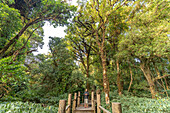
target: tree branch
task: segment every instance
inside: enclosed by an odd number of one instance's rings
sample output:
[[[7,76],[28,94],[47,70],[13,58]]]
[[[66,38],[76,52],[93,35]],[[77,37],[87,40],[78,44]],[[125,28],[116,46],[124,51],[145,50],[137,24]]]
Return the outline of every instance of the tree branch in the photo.
[[[164,78],[170,76],[170,74],[166,74],[168,75],[159,76],[155,77],[153,81]]]

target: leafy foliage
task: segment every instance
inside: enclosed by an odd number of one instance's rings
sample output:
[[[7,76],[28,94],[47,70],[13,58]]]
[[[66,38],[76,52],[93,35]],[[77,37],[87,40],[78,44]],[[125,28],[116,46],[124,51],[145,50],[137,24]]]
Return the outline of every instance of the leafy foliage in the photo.
[[[56,112],[59,100],[67,98],[68,93],[82,91],[86,88],[93,89],[96,87],[106,93],[102,98],[102,106],[111,109],[109,105],[105,105],[105,98],[108,104],[110,99],[103,97],[110,92],[110,98],[111,102],[120,102],[123,108],[123,112],[127,113],[136,112],[170,112],[169,105],[169,72],[170,67],[169,58],[170,49],[169,33],[170,29],[169,24],[169,0],[156,0],[152,1],[148,0],[123,0],[119,1],[111,0],[78,0],[77,12],[75,14],[76,7],[68,4],[65,0],[0,0],[0,88],[0,99],[7,102],[0,103],[0,112]],[[49,54],[45,54],[33,55],[32,52],[43,46],[43,26],[47,20],[53,27],[62,26],[67,26],[66,35],[64,38],[54,37],[49,37]],[[36,102],[30,103],[25,101]],[[17,101],[19,102],[9,102],[11,101]],[[150,99],[151,97],[156,99]]]
[[[0,22],[1,20],[0,27],[0,49],[2,49],[6,43],[7,43],[10,38],[11,40],[11,37],[13,37],[15,32],[16,32],[22,27],[22,23],[20,22],[22,22],[20,18],[20,14],[18,10],[13,8],[11,8],[6,4],[0,3]]]
[[[122,112],[125,113],[140,113],[138,112],[146,113],[150,112],[151,113],[166,113],[170,112],[169,105],[169,100],[170,102],[169,98],[162,98],[162,99],[158,97],[157,99],[152,99],[144,97],[143,98],[139,97],[136,97],[128,95],[117,96],[116,92],[112,92],[110,93],[111,97],[110,95],[111,102],[117,102],[121,103],[122,108]],[[111,109],[108,104],[107,106],[104,101],[104,98],[101,99],[102,103],[102,106],[106,108],[111,110]],[[103,96],[105,95],[101,96],[101,97],[105,97]]]
[[[26,67],[23,66],[21,60],[20,62],[16,61],[15,60],[14,62],[12,57],[6,57],[8,58],[0,59],[0,66],[1,64],[0,69],[0,92],[1,94],[5,93],[9,93],[11,90],[12,87],[13,88],[14,88],[13,90],[12,88],[13,91],[15,89],[15,87],[20,87],[18,86],[27,82],[27,78],[28,74],[26,72]]]
[[[58,107],[54,106],[56,105],[51,106],[47,105],[48,106],[43,106],[42,104],[38,104],[27,102],[23,103],[25,102],[21,102],[20,101],[16,102],[1,102],[0,105],[0,112],[3,113],[9,112],[16,113],[21,113],[23,112],[28,113],[32,112],[37,113],[41,112],[44,113],[50,113],[48,112],[52,113],[56,113],[58,111]]]

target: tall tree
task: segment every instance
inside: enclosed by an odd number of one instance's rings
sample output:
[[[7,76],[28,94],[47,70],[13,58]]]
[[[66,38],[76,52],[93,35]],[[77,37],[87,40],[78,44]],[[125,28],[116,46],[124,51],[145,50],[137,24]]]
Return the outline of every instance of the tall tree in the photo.
[[[30,70],[32,77],[32,85],[36,87],[35,88],[39,87],[41,93],[42,92],[44,93],[42,94],[39,93],[40,95],[45,96],[46,94],[53,95],[57,95],[57,96],[64,93],[69,92],[72,90],[74,90],[70,86],[76,83],[78,81],[74,81],[73,83],[72,76],[72,72],[77,69],[74,61],[72,57],[69,53],[66,47],[66,43],[65,43],[64,39],[63,39],[56,37],[50,37],[49,45],[50,49],[50,51],[48,55],[40,54],[33,58],[39,62],[33,62],[27,63],[29,67],[33,67],[34,68]]]
[[[83,31],[84,33],[83,28],[79,27],[81,26],[79,22],[73,22],[73,24],[69,25],[69,26],[66,31],[67,34],[66,39],[69,46],[68,47],[69,49],[72,53],[75,59],[76,60],[82,64],[84,70],[82,71],[84,71],[87,78],[86,85],[86,86],[89,91],[90,87],[89,80],[88,80],[90,76],[90,66],[92,63],[92,62],[91,58],[90,58],[92,54],[92,50],[94,50],[93,45],[94,45],[94,41],[92,41],[92,38],[88,36],[84,36]]]
[[[98,46],[99,52],[98,52],[100,56],[102,62],[103,74],[103,85],[105,94],[105,98],[107,105],[109,102],[109,91],[110,91],[109,87],[109,83],[107,75],[107,65],[106,61],[107,57],[106,48],[107,41],[106,43],[106,38],[108,38],[107,29],[108,24],[109,26],[109,17],[117,10],[124,5],[125,5],[126,1],[120,1],[102,0],[90,0],[86,5],[81,7],[79,13],[78,20],[84,28],[85,34],[86,36],[90,36],[95,38],[97,46]],[[84,19],[80,20],[82,19],[80,18],[86,18]]]
[[[119,42],[119,47],[120,53],[118,54],[122,54],[133,57],[140,65],[140,69],[141,69],[147,81],[150,88],[150,91],[152,95],[152,98],[155,98],[156,94],[154,79],[155,78],[152,74],[153,72],[151,71],[152,63],[152,59],[159,58],[161,57],[168,58],[169,54],[169,49],[168,51],[169,45],[170,45],[168,40],[169,40],[168,34],[170,29],[168,23],[168,10],[169,8],[167,2],[169,1],[161,1],[157,0],[153,2],[148,2],[144,3],[142,8],[134,17],[134,18],[129,21],[130,30],[125,35],[121,37],[121,39]]]
[[[36,1],[38,0],[16,0],[12,5],[10,4],[6,5],[8,4],[2,3],[2,4],[7,7],[11,6],[11,9],[15,8],[19,10],[15,10],[17,15],[18,12],[22,16],[19,18],[23,17],[22,22],[23,20],[22,26],[10,34],[12,34],[12,36],[7,36],[11,38],[8,39],[8,42],[3,46],[5,47],[0,48],[0,56],[3,57],[6,53],[6,52],[12,45],[18,41],[21,36],[26,30],[32,26],[37,25],[43,25],[44,20],[45,21],[49,21],[52,25],[56,26],[60,25],[62,26],[68,23],[67,19],[71,18],[72,14],[71,11],[74,11],[75,7],[71,6],[70,6],[65,2],[64,2],[61,0],[40,0]],[[6,18],[4,21],[7,22]],[[25,6],[26,7],[21,7],[21,6]],[[12,23],[13,22],[9,23],[12,24]],[[17,25],[21,25],[21,23],[20,24]],[[7,12],[6,14],[8,14]],[[21,21],[21,19],[19,20]],[[34,29],[36,29],[35,27]]]

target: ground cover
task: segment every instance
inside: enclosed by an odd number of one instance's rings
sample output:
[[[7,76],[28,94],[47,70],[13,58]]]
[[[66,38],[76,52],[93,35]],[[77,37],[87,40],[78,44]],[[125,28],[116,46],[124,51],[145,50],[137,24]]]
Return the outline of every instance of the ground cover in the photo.
[[[139,97],[126,95],[118,96],[111,93],[111,102],[117,102],[121,103],[122,107],[122,109],[123,113],[170,113],[170,99],[168,98],[162,98],[158,97],[155,99],[153,99],[145,97]],[[111,111],[111,107],[107,106],[106,105],[104,101],[103,95],[102,98],[102,106],[103,106]]]
[[[54,105],[45,105],[40,103],[38,104],[30,102],[23,102],[19,101],[13,102],[7,101],[9,102],[4,102],[0,101],[0,113],[57,113],[58,109],[58,107]]]

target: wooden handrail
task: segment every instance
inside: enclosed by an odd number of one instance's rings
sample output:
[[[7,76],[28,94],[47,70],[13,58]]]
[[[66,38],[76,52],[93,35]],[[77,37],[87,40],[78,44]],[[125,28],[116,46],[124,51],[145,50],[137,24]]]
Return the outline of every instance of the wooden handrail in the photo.
[[[101,106],[98,107],[106,113],[112,113]]]
[[[68,104],[66,108],[66,113],[71,113],[71,100],[72,94],[69,94],[68,97]],[[69,106],[69,107],[68,108],[68,106]]]
[[[69,110],[67,109],[70,108],[70,105],[67,105],[65,109],[65,111]]]
[[[68,99],[68,103],[66,107],[66,100],[60,100],[59,102],[59,106],[58,113],[71,113],[71,109],[72,107],[72,111],[73,113],[76,109],[76,107],[79,107],[80,103],[80,93],[79,91],[77,96],[77,93],[74,93],[74,99],[71,98],[71,94],[69,94]],[[93,109],[95,113],[97,109],[97,112],[97,113],[101,113],[101,109],[104,113],[111,113],[111,112],[106,109],[105,108],[101,106],[101,95],[99,89],[96,93],[96,101],[94,97],[94,92],[91,93],[91,104],[89,101],[89,103],[87,103],[92,105],[92,111]],[[121,103],[112,102],[112,113],[118,113],[122,113]],[[97,108],[96,110],[95,107],[97,103]],[[70,104],[73,103],[72,105]]]
[[[76,108],[76,103],[77,97],[77,93],[74,93],[74,98],[72,107],[72,111],[73,113]]]

